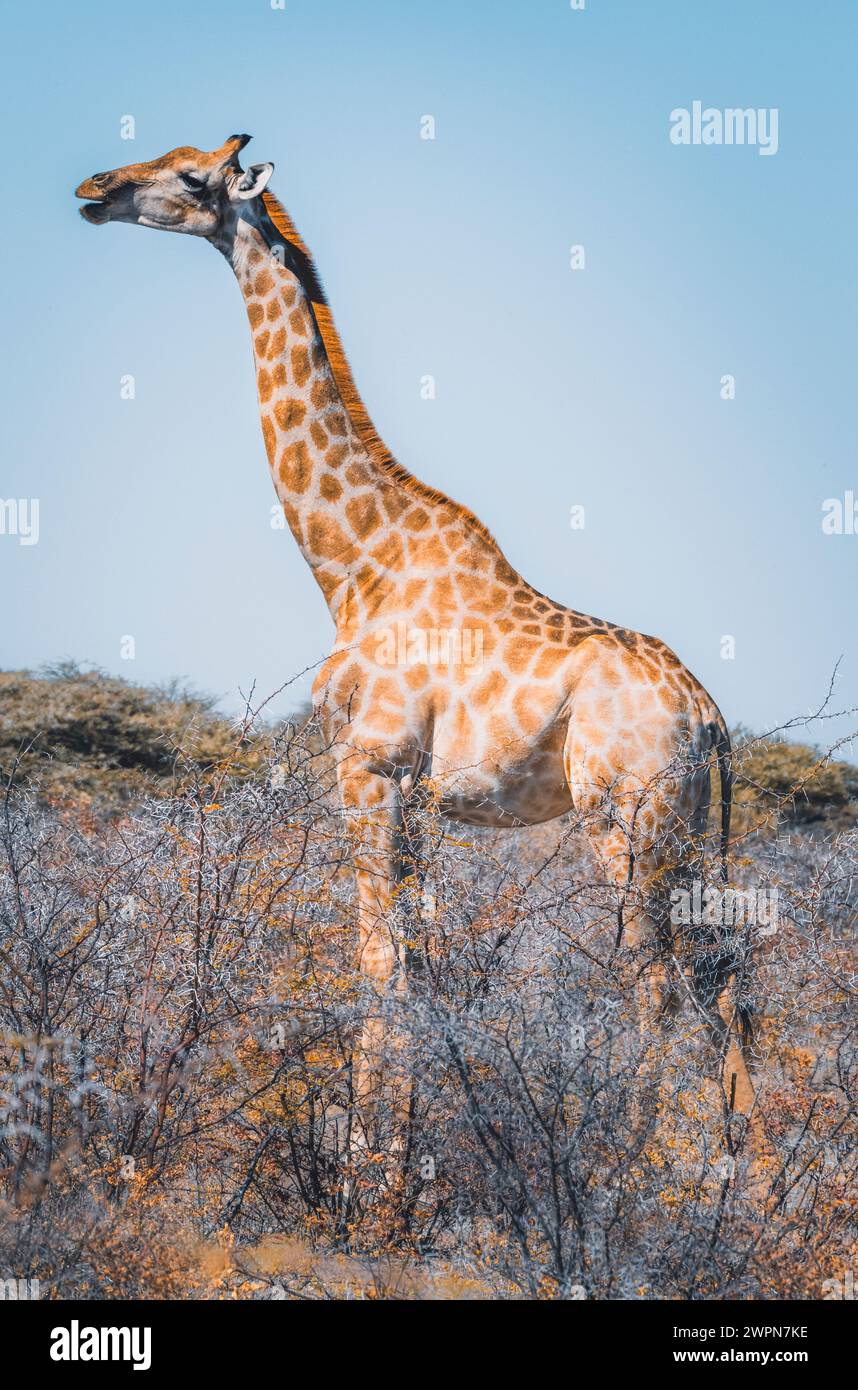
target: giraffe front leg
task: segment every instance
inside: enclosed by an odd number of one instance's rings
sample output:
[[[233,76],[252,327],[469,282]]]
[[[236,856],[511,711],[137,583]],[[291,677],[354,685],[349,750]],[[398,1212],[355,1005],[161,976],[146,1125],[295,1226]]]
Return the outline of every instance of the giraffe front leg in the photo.
[[[355,1110],[350,1160],[352,1170],[359,1170],[368,1153],[385,1153],[390,1159],[383,1169],[389,1191],[400,1188],[411,1097],[411,1087],[402,1034],[390,1017],[406,985],[408,926],[408,880],[417,875],[406,832],[409,778],[352,763],[340,769],[340,793],[352,848],[357,894],[358,928],[357,965],[366,982],[363,1022],[354,1046],[353,1063]]]

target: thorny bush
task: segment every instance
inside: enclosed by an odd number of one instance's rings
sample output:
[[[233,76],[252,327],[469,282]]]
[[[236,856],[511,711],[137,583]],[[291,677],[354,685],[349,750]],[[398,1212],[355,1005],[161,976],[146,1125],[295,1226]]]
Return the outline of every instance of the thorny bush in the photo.
[[[406,985],[374,1000],[356,968],[351,846],[336,803],[333,760],[312,723],[281,729],[244,777],[238,758],[203,771],[191,760],[175,793],[142,801],[108,824],[84,824],[10,775],[0,813],[0,1278],[38,1278],[45,1297],[309,1297],[814,1298],[857,1263],[851,1196],[855,1193],[854,896],[858,841],[854,827],[823,836],[781,830],[776,813],[736,836],[730,881],[777,898],[777,916],[738,929],[742,1005],[754,1006],[753,1065],[766,1148],[753,1177],[746,1136],[726,1112],[706,1034],[691,1003],[679,1012],[661,1048],[657,1104],[640,1128],[640,1053],[630,980],[616,953],[616,915],[572,820],[514,834],[471,830],[425,815],[426,883],[401,889],[412,966]],[[408,1122],[403,1184],[390,1181],[392,1134],[356,1149],[352,1060],[362,1018],[373,1007],[387,1015]]]

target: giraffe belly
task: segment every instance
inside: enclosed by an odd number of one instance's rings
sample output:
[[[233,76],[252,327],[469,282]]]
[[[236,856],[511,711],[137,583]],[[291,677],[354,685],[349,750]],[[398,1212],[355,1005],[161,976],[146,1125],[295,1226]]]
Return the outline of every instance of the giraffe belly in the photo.
[[[463,749],[446,747],[443,738],[433,745],[432,782],[438,796],[439,808],[446,817],[465,823],[502,827],[537,824],[565,814],[574,807],[564,772],[563,752],[566,724],[561,721],[532,746],[526,749],[511,747],[490,749],[484,752],[475,748],[471,759],[462,756]]]

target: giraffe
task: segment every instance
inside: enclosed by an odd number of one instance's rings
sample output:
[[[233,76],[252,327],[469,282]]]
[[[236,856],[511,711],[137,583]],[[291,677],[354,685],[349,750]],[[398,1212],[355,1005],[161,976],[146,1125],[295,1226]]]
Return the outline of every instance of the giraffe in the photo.
[[[576,813],[618,902],[618,939],[638,963],[638,1028],[654,1048],[681,1001],[682,972],[675,960],[667,891],[700,870],[700,841],[707,823],[713,753],[721,776],[723,874],[725,879],[731,796],[730,740],[722,715],[705,689],[662,641],[566,608],[539,593],[511,565],[488,530],[468,509],[413,476],[391,456],[369,418],[355,385],[311,255],[285,209],[268,188],[272,163],[241,166],[238,155],[251,137],[234,134],[215,152],[181,146],[154,160],[93,175],[76,189],[89,223],[121,222],[204,237],[229,261],[244,298],[252,337],[263,438],[276,493],[289,527],[326,601],[335,629],[334,645],[314,684],[314,699],[336,755],[339,796],[354,839],[361,971],[378,990],[401,988],[405,969],[395,901],[404,879],[419,876],[417,858],[403,852],[410,813],[430,788],[434,807],[454,822],[514,828]],[[756,1102],[730,986],[737,962],[722,948],[692,970],[689,994],[715,1049],[729,1108],[749,1117]],[[377,1011],[365,1023],[358,1067],[357,1100],[368,1103],[385,1050],[385,1033]]]

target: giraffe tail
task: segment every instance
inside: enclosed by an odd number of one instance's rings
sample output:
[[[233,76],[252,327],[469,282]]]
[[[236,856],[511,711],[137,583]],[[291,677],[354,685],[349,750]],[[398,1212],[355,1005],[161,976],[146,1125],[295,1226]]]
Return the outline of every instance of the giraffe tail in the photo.
[[[721,790],[721,816],[720,837],[721,881],[726,886],[728,882],[728,852],[729,846],[734,778],[732,762],[732,746],[727,728],[720,713],[711,723],[713,741],[716,751]]]
[[[698,950],[693,967],[693,986],[699,1002],[707,1008],[715,1007],[732,976],[734,981],[734,1023],[744,1047],[750,1047],[754,1038],[754,1002],[750,996],[747,977],[748,962],[747,951],[734,931],[702,927],[695,935]],[[720,780],[720,880],[725,888],[729,885],[730,818],[733,807],[733,749],[723,714],[710,701],[706,718],[711,739],[711,749],[715,749]]]
[[[720,871],[721,882],[726,887],[729,881],[728,858],[734,779],[732,749],[729,733],[720,712],[714,709],[710,723],[712,742],[715,749],[721,786]],[[734,948],[729,948],[712,959],[695,962],[694,983],[699,997],[709,1004],[714,1003],[730,977],[739,970],[740,963]],[[750,1003],[743,1000],[736,1007],[736,1022],[744,1045],[750,1045],[753,1040],[753,1009]]]

